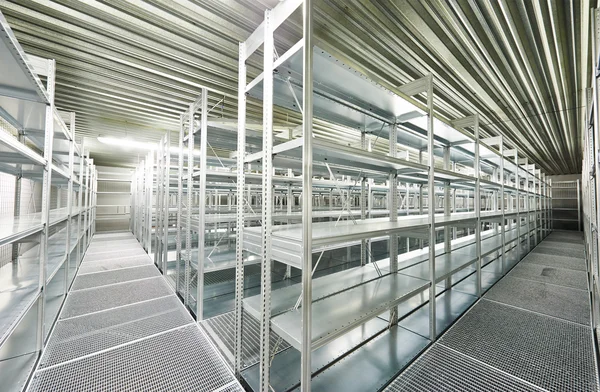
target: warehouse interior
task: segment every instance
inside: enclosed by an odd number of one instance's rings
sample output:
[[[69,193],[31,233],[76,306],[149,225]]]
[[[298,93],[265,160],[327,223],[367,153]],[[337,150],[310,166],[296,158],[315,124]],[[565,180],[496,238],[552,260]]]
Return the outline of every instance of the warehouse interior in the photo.
[[[398,0],[0,0],[0,389],[4,391],[221,391],[275,392],[302,391],[599,391],[598,334],[600,323],[599,253],[600,129],[598,78],[600,74],[600,8],[595,0]]]

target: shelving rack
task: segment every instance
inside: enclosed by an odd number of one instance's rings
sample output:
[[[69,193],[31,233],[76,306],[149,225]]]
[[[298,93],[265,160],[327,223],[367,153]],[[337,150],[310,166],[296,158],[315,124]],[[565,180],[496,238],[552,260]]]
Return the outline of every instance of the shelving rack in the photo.
[[[152,240],[152,234],[155,229],[156,219],[155,221],[156,210],[154,193],[155,185],[154,181],[155,155],[155,151],[149,151],[145,159],[140,162],[132,176],[131,185],[131,218],[130,223],[132,231],[146,252],[153,253]]]
[[[600,74],[600,9],[595,8],[592,15],[592,63],[591,88],[586,90],[586,110],[587,128],[584,135],[581,192],[583,211],[583,230],[586,249],[585,253],[589,280],[589,287],[592,303],[592,325],[598,337],[598,329],[600,325],[600,289],[599,276],[600,266],[598,229],[600,221],[600,213],[598,195],[600,191],[598,151],[600,147],[600,120],[599,114],[600,92],[599,80]]]
[[[93,162],[84,148],[75,142],[75,114],[59,112],[54,105],[55,61],[26,55],[0,12],[0,158],[1,181],[4,200],[11,200],[11,211],[3,211],[0,226],[0,314],[0,376],[3,390],[19,392],[24,386],[52,329],[69,287],[94,232],[96,176]]]
[[[128,168],[105,167],[97,167],[98,176],[97,181],[98,185],[97,194],[97,215],[96,224],[98,232],[107,232],[126,231],[131,230],[131,174]]]
[[[553,194],[552,217],[552,222],[554,230],[573,230],[580,231],[582,227],[581,208],[581,191],[580,180],[573,180],[569,181],[552,181]]]
[[[255,390],[325,389],[337,386],[319,384],[325,371],[334,376],[326,379],[346,380],[353,375],[343,373],[348,363],[373,361],[372,353],[377,352],[378,373],[373,378],[361,373],[354,386],[360,390],[382,386],[441,332],[550,231],[550,187],[541,171],[501,137],[481,137],[477,114],[445,123],[434,116],[433,79],[430,75],[398,87],[370,79],[336,57],[333,47],[329,52],[315,47],[312,40],[312,1],[284,0],[265,12],[265,21],[240,45],[237,166],[235,331],[232,345],[234,371]],[[355,219],[344,205],[350,219],[322,221],[313,209],[315,189],[321,173],[329,171],[333,182],[336,175],[351,176],[360,186],[360,213]],[[300,223],[282,224],[274,213],[276,173],[288,172],[301,192]],[[313,279],[313,271],[324,252],[348,248],[355,245],[362,247],[359,266]],[[246,96],[259,99],[263,106],[262,151],[247,153]],[[274,137],[273,105],[302,113],[302,136],[281,142]],[[259,364],[243,368],[242,361],[244,310],[258,318]],[[303,38],[290,48],[275,48],[274,32],[301,7]],[[260,255],[261,295],[244,299],[244,260],[248,252]],[[361,139],[360,147],[350,146],[313,136],[313,124],[325,125],[329,123],[344,127]],[[257,214],[245,206],[247,164],[261,172],[260,221],[256,226]],[[275,291],[272,286],[273,268],[279,262],[301,271],[302,283]],[[387,212],[381,217],[369,216],[366,212],[373,202],[366,191],[370,184],[387,187]],[[420,192],[413,212],[399,217],[399,182]],[[248,83],[245,62],[262,46],[264,72]],[[388,259],[375,262],[368,257],[368,241],[385,240],[389,244]],[[418,239],[419,248],[399,254],[398,237]],[[292,347],[273,356],[271,330]],[[387,152],[380,147],[369,150],[368,140],[387,140]],[[467,211],[457,212],[456,195],[465,195]],[[200,141],[206,141],[206,125],[202,126]],[[320,372],[320,376],[311,381],[313,373]],[[443,211],[437,214],[438,200]],[[299,375],[289,370],[300,368]],[[342,192],[342,204],[348,204]],[[207,167],[200,167],[202,177]]]

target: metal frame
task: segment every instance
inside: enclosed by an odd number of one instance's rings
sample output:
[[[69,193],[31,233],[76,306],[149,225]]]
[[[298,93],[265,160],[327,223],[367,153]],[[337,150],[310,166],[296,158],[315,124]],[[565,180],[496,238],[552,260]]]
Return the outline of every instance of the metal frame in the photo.
[[[76,121],[74,113],[60,113],[54,105],[55,61],[26,55],[0,13],[0,37],[11,50],[0,53],[11,68],[9,75],[21,73],[30,84],[22,88],[33,92],[25,98],[11,96],[20,106],[29,105],[31,117],[39,116],[44,119],[43,129],[28,129],[7,111],[0,111],[0,116],[11,126],[0,130],[0,144],[10,152],[0,156],[0,171],[15,176],[15,184],[13,217],[5,217],[0,232],[0,245],[10,245],[12,261],[0,267],[0,274],[13,276],[14,286],[0,287],[0,296],[7,305],[0,330],[0,347],[3,353],[3,369],[11,369],[7,362],[27,357],[34,361],[38,359],[57,318],[60,309],[94,231],[96,192],[96,172],[92,161],[75,141]],[[25,180],[41,182],[41,212],[24,214],[21,189]],[[20,380],[21,385],[3,385],[8,390],[20,390],[34,366],[19,366],[19,378],[13,374],[5,379]],[[37,280],[32,280],[31,271],[26,266],[37,264]],[[11,92],[3,86],[14,81],[0,79],[0,91]],[[58,304],[49,292],[48,287],[52,287],[53,295],[61,297]],[[46,76],[46,87],[40,82],[38,75]],[[61,197],[66,192],[66,205],[61,205]],[[39,154],[29,147],[30,143],[40,150]],[[34,70],[28,60],[37,64]],[[22,282],[37,282],[28,286]],[[56,200],[56,207],[52,207],[52,200]],[[53,300],[52,307],[46,306]]]
[[[454,121],[452,125],[455,129],[471,128],[473,133],[461,132],[466,141],[445,144],[444,170],[436,169],[435,147],[444,141],[434,133],[433,79],[430,75],[397,88],[392,94],[400,95],[427,115],[427,121],[421,137],[426,141],[421,151],[428,154],[427,164],[423,165],[420,152],[418,164],[411,162],[409,153],[406,165],[419,174],[404,175],[397,157],[397,138],[407,132],[404,118],[391,123],[383,137],[389,139],[388,156],[376,156],[367,152],[365,131],[361,130],[360,141],[361,150],[345,147],[314,138],[312,134],[313,106],[325,93],[320,91],[317,99],[313,87],[312,1],[286,0],[266,12],[264,21],[247,41],[240,43],[239,71],[237,176],[238,180],[236,297],[236,333],[234,369],[236,376],[241,377],[242,309],[247,306],[260,320],[260,354],[257,389],[265,392],[270,390],[270,342],[271,328],[301,351],[301,389],[309,392],[311,387],[311,352],[368,318],[321,337],[315,337],[311,330],[314,325],[313,302],[313,253],[346,246],[349,241],[359,241],[361,266],[368,266],[368,252],[367,241],[376,236],[389,239],[389,272],[398,272],[398,236],[411,228],[418,230],[426,227],[429,244],[437,243],[437,230],[445,229],[444,246],[448,256],[455,245],[446,226],[475,226],[474,237],[477,295],[483,292],[481,280],[483,256],[494,252],[502,264],[502,272],[508,271],[505,254],[514,247],[516,229],[518,238],[525,237],[529,249],[541,239],[537,232],[546,234],[540,212],[544,205],[546,184],[543,174],[525,160],[520,160],[516,149],[508,150],[502,137],[492,140],[480,138],[478,115]],[[313,212],[315,185],[315,162],[325,158],[331,164],[354,166],[360,177],[360,223],[351,218],[339,229],[341,233],[316,231],[329,226],[312,221],[319,216]],[[273,175],[277,169],[290,169],[291,165],[302,174],[302,225],[273,226]],[[278,307],[281,300],[272,298],[271,269],[274,259],[302,270],[301,297],[293,308],[296,313],[272,314],[272,307]],[[378,224],[381,228],[369,235],[367,212],[366,198],[367,186],[365,171],[376,170],[378,164],[397,168],[389,171],[387,177],[388,225]],[[245,219],[248,214],[243,203],[245,170],[243,161],[258,165],[262,175],[262,221],[260,229],[246,226]],[[295,107],[302,115],[302,138],[274,146],[272,109],[278,102]],[[258,153],[246,155],[246,93],[263,100],[263,150]],[[240,254],[245,250],[261,254],[262,270],[260,300],[243,302],[243,265]],[[303,38],[287,52],[278,57],[274,45],[274,31],[302,4]],[[410,199],[408,182],[420,184],[419,210],[423,213],[424,185],[427,189],[427,214],[409,222],[398,218],[398,181],[406,181],[404,196],[407,207]],[[302,48],[301,82],[286,80],[294,100],[284,102],[278,95],[273,69],[283,67]],[[429,298],[435,298],[435,286],[439,280],[435,263],[441,256],[434,246],[429,246],[426,255],[413,259],[428,262]],[[449,156],[451,148],[459,148],[473,163],[473,176],[465,176],[452,169]],[[451,188],[455,200],[462,182],[470,189],[474,206],[468,216],[455,213],[457,203],[450,200]],[[263,73],[247,84],[246,60],[263,44]],[[429,302],[429,335],[432,341],[437,337],[435,300]],[[489,230],[482,238],[484,222],[494,228],[500,244],[490,248]],[[486,179],[483,195],[483,166],[498,162],[490,181]],[[389,326],[397,324],[397,302],[391,301]],[[480,145],[482,141],[493,156],[480,157]],[[360,107],[349,97],[347,102],[335,101],[359,111]],[[443,216],[440,220],[436,215],[436,207],[443,198]],[[410,98],[420,94],[426,98],[426,106]],[[301,321],[300,333],[285,328]],[[456,272],[473,262],[469,262],[443,276],[448,279]],[[354,165],[344,157],[344,153],[355,154]],[[440,182],[446,184],[439,198],[436,185]],[[473,145],[472,151],[461,147],[465,142]],[[293,72],[299,72],[299,60],[295,60]],[[298,160],[298,165],[286,159],[286,155]],[[480,206],[483,199],[487,200],[485,212]],[[505,199],[517,201],[506,206]],[[521,218],[525,223],[525,230],[521,231]],[[261,95],[251,92],[258,87]],[[519,208],[521,196],[525,207]],[[336,180],[328,165],[331,179]],[[323,109],[317,114],[323,119]]]
[[[600,98],[599,90],[600,64],[599,58],[600,38],[600,9],[593,9],[591,21],[592,63],[591,88],[586,90],[586,110],[585,114],[587,126],[583,141],[584,148],[581,187],[581,201],[583,208],[583,229],[586,248],[586,256],[590,295],[592,306],[592,326],[597,334],[600,323],[600,290],[599,286],[600,254],[600,238],[598,233],[599,227],[600,201],[598,197],[600,189],[600,181],[598,181],[600,161],[598,152],[600,147],[600,116],[598,115]],[[551,219],[553,224],[555,219],[553,215]],[[556,187],[556,180],[552,185]]]

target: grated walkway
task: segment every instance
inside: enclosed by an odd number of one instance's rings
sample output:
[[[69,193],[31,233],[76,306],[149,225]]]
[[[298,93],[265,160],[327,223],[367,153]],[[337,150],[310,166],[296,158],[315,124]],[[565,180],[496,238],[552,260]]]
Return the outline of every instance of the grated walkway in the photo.
[[[475,305],[438,340],[393,381],[385,389],[390,392],[411,391],[480,391],[485,390],[508,391],[599,391],[598,371],[591,324],[589,295],[582,233],[553,232],[535,248],[508,274],[485,294],[479,302]]]
[[[30,392],[47,391],[243,391],[218,351],[192,318],[131,233],[95,234],[87,251],[60,315],[28,388]]]

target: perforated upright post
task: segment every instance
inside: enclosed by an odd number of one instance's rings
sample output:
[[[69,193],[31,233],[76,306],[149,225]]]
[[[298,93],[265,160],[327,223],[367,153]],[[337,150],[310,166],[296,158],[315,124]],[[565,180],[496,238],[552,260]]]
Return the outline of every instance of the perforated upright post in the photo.
[[[500,255],[501,259],[502,273],[505,274],[507,269],[506,266],[506,223],[507,225],[505,214],[506,205],[505,198],[505,176],[504,153],[504,138],[501,136],[499,136],[498,150],[501,157],[500,162],[500,178],[499,176],[500,184],[500,200],[501,222],[501,240],[502,246]]]
[[[480,174],[480,148],[479,125],[479,115],[475,113],[473,120],[473,125],[475,142],[474,147],[474,168],[476,176],[474,199],[474,206],[476,217],[476,222],[475,235],[477,260],[476,265],[477,270],[476,275],[477,276],[476,287],[477,296],[481,297],[482,293],[481,274],[482,263],[481,252],[481,215]]]
[[[393,172],[389,174],[389,198],[388,203],[390,222],[397,222],[398,208],[398,194],[397,173]],[[398,273],[398,234],[391,234],[389,237],[389,249],[390,271],[392,273]],[[389,153],[390,157],[396,158],[397,154],[397,128],[395,124],[391,124],[389,134]],[[390,317],[389,324],[392,326],[398,323],[398,307],[396,306],[390,309]]]
[[[434,145],[434,117],[433,94],[433,75],[428,76],[427,97],[428,116],[427,123],[428,140],[427,144],[428,158],[428,199],[429,237],[429,278],[430,282],[429,295],[429,334],[431,341],[437,337],[436,317],[436,296],[435,249],[436,241],[435,218],[435,168]]]
[[[163,267],[162,258],[162,219],[164,214],[163,199],[164,186],[163,179],[163,171],[164,143],[165,136],[160,139],[156,162],[156,178],[152,185],[153,192],[156,196],[156,218],[154,244],[154,261],[156,266],[162,271]]]
[[[198,320],[203,320],[204,285],[204,272],[205,250],[205,237],[206,229],[205,224],[206,202],[206,181],[207,163],[208,113],[207,100],[208,102],[208,93],[206,88],[203,87],[200,110],[200,156],[199,179],[199,193],[200,197],[199,201],[198,232],[198,249],[197,272],[196,314]]]
[[[65,248],[66,258],[66,268],[64,268],[65,293],[67,292],[69,283],[69,272],[71,265],[71,233],[73,206],[73,189],[74,167],[74,160],[75,144],[74,140],[75,128],[75,112],[70,112],[70,121],[69,128],[70,126],[69,155],[68,182],[67,209],[66,236]]]
[[[237,187],[236,236],[236,256],[235,279],[235,302],[234,306],[235,316],[235,334],[234,357],[234,374],[239,379],[241,378],[242,356],[243,306],[244,284],[243,249],[244,219],[244,209],[245,177],[244,166],[246,135],[246,97],[245,93],[246,85],[246,43],[239,43],[238,105],[238,124],[237,147]]]
[[[266,10],[264,22],[264,50],[263,67],[264,71],[263,88],[263,125],[262,190],[262,227],[261,234],[262,240],[261,275],[261,296],[260,345],[260,388],[262,392],[270,392],[270,329],[271,307],[271,269],[272,265],[271,254],[271,239],[273,196],[272,178],[273,170],[272,162],[273,138],[273,69],[274,43],[272,19],[273,15],[273,10]]]
[[[191,277],[192,245],[191,244],[192,240],[191,219],[193,211],[193,172],[194,160],[193,156],[194,142],[194,113],[195,109],[193,104],[190,104],[188,113],[187,156],[186,180],[187,188],[187,201],[185,219],[186,223],[185,225],[186,241],[185,245],[186,253],[185,259],[184,294],[184,304],[189,307],[189,301]]]
[[[170,150],[171,146],[171,133],[169,130],[166,135],[166,142],[164,168],[165,177],[164,178],[165,184],[163,207],[164,209],[162,217],[162,236],[163,234],[162,243],[162,265],[163,275],[167,276],[168,272],[168,262],[169,240],[169,229],[170,207],[169,199],[170,195],[170,173],[171,167],[170,162],[171,158],[171,154]]]
[[[44,346],[45,326],[45,307],[48,254],[49,225],[50,211],[51,184],[54,130],[54,102],[55,80],[55,60],[47,60],[48,67],[47,82],[47,90],[50,101],[50,105],[46,105],[45,122],[44,155],[45,165],[43,170],[42,183],[42,207],[41,214],[43,227],[40,240],[39,285],[41,289],[41,295],[38,304],[37,337],[37,348],[40,352]]]
[[[367,178],[363,176],[361,179],[360,207],[361,211],[361,220],[367,219],[367,207],[368,199],[367,192],[368,194],[367,183]],[[361,266],[364,266],[367,262],[368,256],[368,243],[366,239],[361,239],[361,251],[360,256]],[[361,149],[366,150],[367,148],[367,140],[365,132],[361,132]]]
[[[175,287],[176,293],[180,293],[180,281],[181,273],[180,269],[182,258],[182,219],[183,197],[183,172],[184,150],[183,140],[185,135],[184,118],[183,113],[180,117],[180,125],[178,149],[178,182],[176,206],[176,260],[175,283]]]

